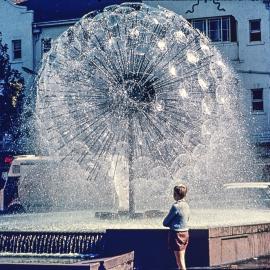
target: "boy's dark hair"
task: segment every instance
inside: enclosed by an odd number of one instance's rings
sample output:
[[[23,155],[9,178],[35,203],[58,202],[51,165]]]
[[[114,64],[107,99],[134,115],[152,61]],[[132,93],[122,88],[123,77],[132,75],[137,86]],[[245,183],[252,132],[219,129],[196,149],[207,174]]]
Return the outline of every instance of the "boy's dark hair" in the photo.
[[[186,186],[181,184],[182,185],[178,185],[174,187],[174,193],[176,196],[178,200],[180,200],[184,198],[186,196],[187,192],[187,188]]]

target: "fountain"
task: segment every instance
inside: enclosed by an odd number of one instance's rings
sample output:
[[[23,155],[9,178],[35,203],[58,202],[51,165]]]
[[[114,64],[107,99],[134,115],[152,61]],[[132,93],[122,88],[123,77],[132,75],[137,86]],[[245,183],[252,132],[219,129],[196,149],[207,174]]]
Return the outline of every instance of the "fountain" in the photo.
[[[74,195],[68,203],[70,208],[77,208],[75,200],[79,197],[86,202],[91,198],[91,205],[84,206],[104,209],[128,211],[131,216],[136,212],[158,209],[165,210],[170,202],[169,196],[172,186],[181,180],[185,182],[198,194],[203,196],[207,188],[216,192],[224,182],[255,178],[256,174],[244,122],[241,88],[237,77],[206,37],[191,27],[185,19],[168,10],[151,8],[143,4],[124,4],[108,7],[101,13],[91,13],[86,15],[58,39],[44,61],[38,83],[37,113],[39,120],[41,154],[53,156],[61,163],[69,163],[62,166],[66,185],[72,190]],[[65,195],[65,185],[62,181],[61,186],[64,192],[54,192],[54,206],[66,207],[67,200],[60,197]],[[67,165],[73,171],[70,178],[66,169]],[[56,186],[48,186],[52,191]]]
[[[132,248],[121,244],[112,245],[116,234],[120,240],[130,229],[134,229],[133,243],[138,251],[143,245],[136,242],[136,237],[148,239],[150,235],[165,237],[160,230],[148,231],[161,228],[161,216],[150,219],[130,220],[142,213],[154,213],[167,210],[170,204],[172,187],[180,181],[189,185],[190,205],[205,208],[206,201],[215,206],[220,196],[219,191],[224,183],[233,181],[238,182],[255,179],[258,175],[249,141],[243,103],[243,92],[238,78],[229,65],[206,37],[192,27],[183,17],[161,7],[157,9],[136,2],[106,7],[102,13],[91,12],[58,38],[45,58],[39,74],[36,110],[39,134],[39,152],[50,157],[50,161],[43,167],[38,166],[22,173],[19,191],[22,201],[29,211],[41,212],[14,217],[6,216],[0,228],[6,230],[47,231],[46,241],[52,241],[54,231],[68,232],[105,231],[112,249],[123,252]],[[206,213],[209,220],[205,221],[205,212],[195,210],[190,224],[208,244],[208,238],[226,237],[224,233],[201,228],[206,227],[245,224],[247,215],[256,217],[259,222],[269,222],[269,213],[257,211],[225,211],[217,213],[213,210]],[[119,219],[101,221],[95,218],[95,211],[107,211]],[[126,228],[123,233],[114,232],[120,228]],[[32,202],[39,200],[38,206]],[[113,254],[111,249],[107,254]]]

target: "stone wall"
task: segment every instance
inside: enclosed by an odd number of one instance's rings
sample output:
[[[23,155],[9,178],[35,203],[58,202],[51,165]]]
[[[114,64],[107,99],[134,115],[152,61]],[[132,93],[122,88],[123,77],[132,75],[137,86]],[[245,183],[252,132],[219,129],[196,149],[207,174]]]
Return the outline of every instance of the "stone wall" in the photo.
[[[270,254],[270,223],[266,224],[247,225],[239,226],[233,226],[214,228],[209,228],[209,251],[210,265],[215,266],[234,262]]]

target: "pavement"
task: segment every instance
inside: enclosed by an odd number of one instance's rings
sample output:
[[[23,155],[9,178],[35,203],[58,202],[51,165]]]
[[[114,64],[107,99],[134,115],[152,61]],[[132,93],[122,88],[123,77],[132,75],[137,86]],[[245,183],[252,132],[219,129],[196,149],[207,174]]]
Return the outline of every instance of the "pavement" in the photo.
[[[252,269],[268,269],[270,270],[270,255],[266,256],[265,256],[257,258],[253,258],[248,260],[221,266],[215,267],[193,267],[187,269],[189,270],[196,270],[203,269],[212,270],[239,269],[247,269],[245,270]]]
[[[257,258],[253,258],[249,260],[242,262],[237,263],[229,265],[229,269],[270,269],[270,255],[266,256],[265,256]]]

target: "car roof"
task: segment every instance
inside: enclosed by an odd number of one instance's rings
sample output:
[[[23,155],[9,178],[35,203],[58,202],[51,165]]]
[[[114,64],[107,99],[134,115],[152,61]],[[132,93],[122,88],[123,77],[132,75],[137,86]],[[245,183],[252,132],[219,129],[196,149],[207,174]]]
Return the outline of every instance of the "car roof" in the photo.
[[[14,161],[39,161],[50,160],[54,161],[53,160],[51,157],[47,156],[43,156],[27,155],[18,155],[20,156],[15,156],[14,159]]]
[[[270,182],[239,182],[235,183],[227,183],[223,185],[226,189],[230,189],[245,188],[270,188]]]

